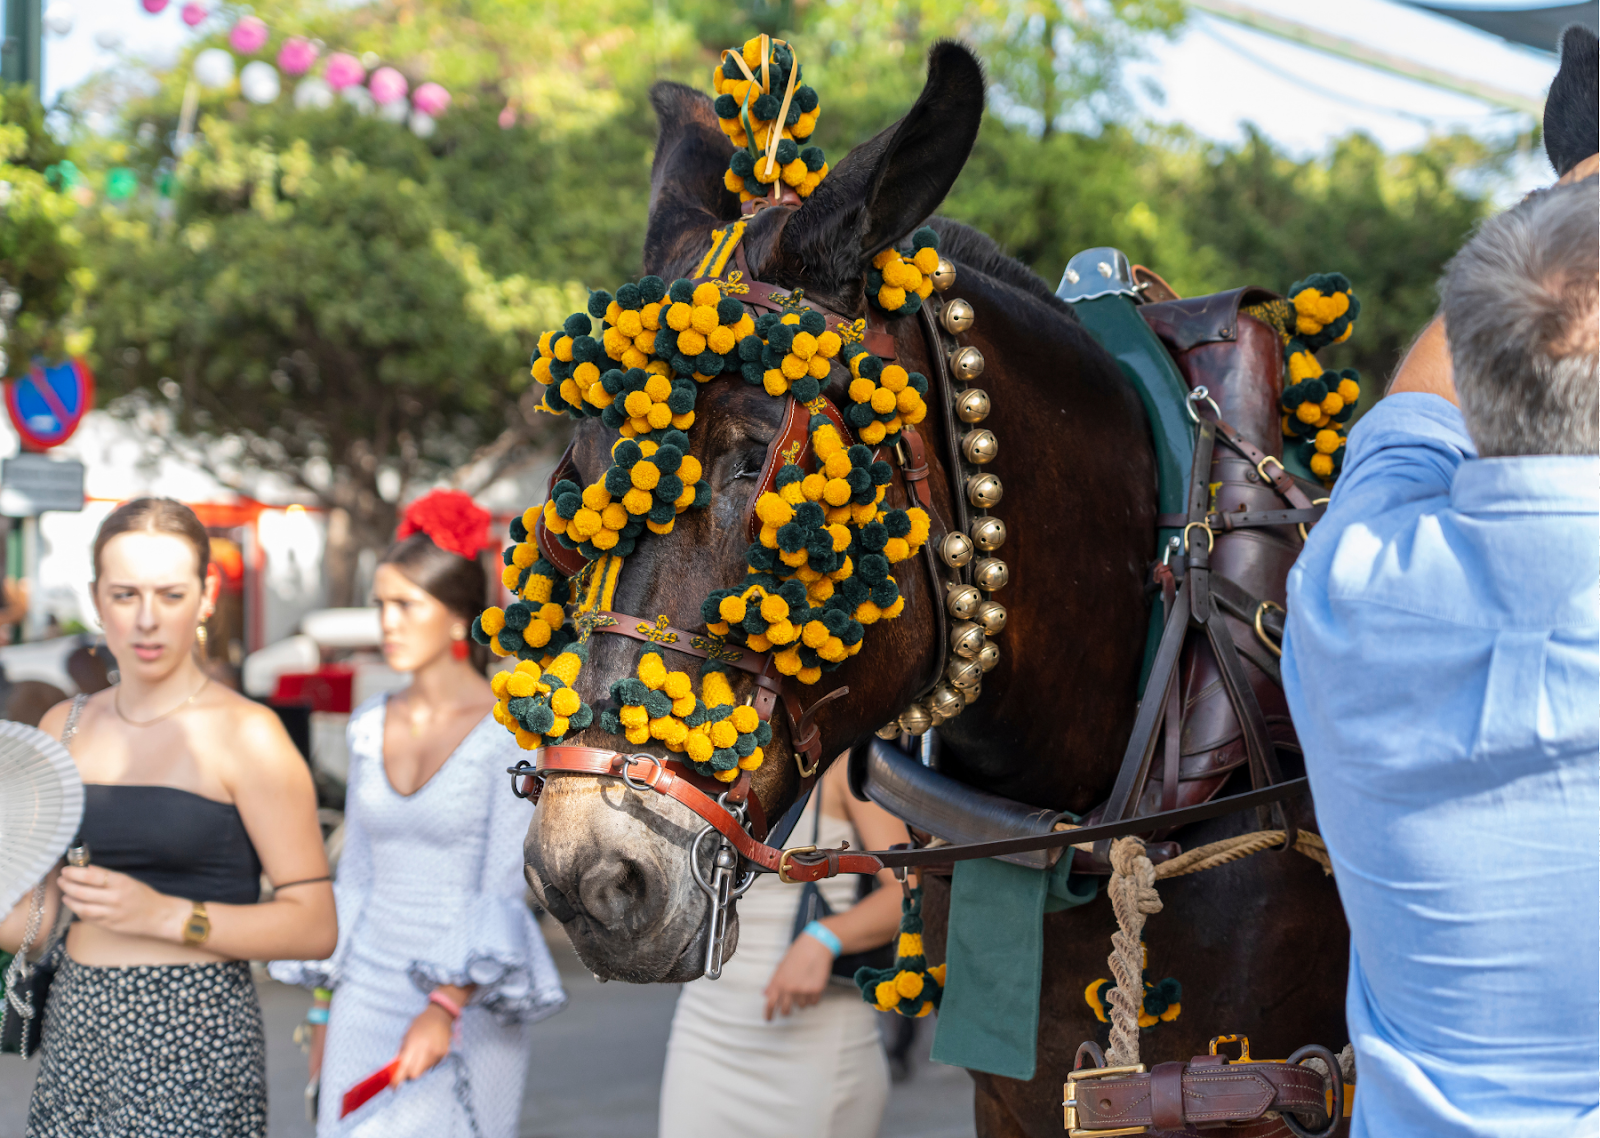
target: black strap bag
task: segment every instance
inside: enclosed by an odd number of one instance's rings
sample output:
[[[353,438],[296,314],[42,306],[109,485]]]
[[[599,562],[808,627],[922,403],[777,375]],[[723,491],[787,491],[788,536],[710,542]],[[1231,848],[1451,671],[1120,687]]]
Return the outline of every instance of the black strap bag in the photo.
[[[43,916],[47,882],[42,880],[33,890],[29,919],[19,950],[5,971],[0,1009],[0,1054],[17,1054],[26,1059],[36,1054],[40,1047],[45,1001],[60,960],[64,940],[57,935],[64,922],[59,920],[46,939],[46,949],[38,961],[30,962],[26,957],[38,935]]]
[[[833,960],[830,981],[855,987],[854,975],[860,967],[887,968],[893,963],[895,943],[892,939],[881,946],[855,953],[842,953]],[[810,922],[832,915],[834,911],[820,891],[817,882],[810,881],[803,883],[790,942],[800,936]],[[878,887],[875,877],[862,875],[857,880],[857,902]],[[817,845],[820,836],[821,796],[819,788],[815,805],[812,845]]]

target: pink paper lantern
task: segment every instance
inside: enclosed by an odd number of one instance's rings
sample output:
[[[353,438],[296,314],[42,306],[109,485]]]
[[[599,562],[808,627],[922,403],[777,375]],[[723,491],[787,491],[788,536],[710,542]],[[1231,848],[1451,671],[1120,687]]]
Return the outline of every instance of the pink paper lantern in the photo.
[[[386,105],[405,97],[408,89],[408,83],[404,76],[392,67],[379,67],[372,75],[368,83],[368,88],[375,102],[380,105]]]
[[[361,82],[365,76],[365,68],[355,56],[341,52],[335,52],[328,57],[324,72],[324,80],[335,90],[341,90]]]
[[[419,86],[412,94],[412,104],[415,109],[430,116],[437,117],[447,109],[451,100],[449,92],[436,82],[428,82]]]
[[[153,15],[158,14],[166,8],[169,0],[142,0],[142,7],[148,13]]]
[[[517,120],[517,116],[515,111],[509,104],[499,113],[498,120],[498,125],[503,129],[509,129],[514,126]]]
[[[302,37],[291,37],[284,42],[277,57],[278,67],[288,75],[299,76],[308,71],[314,63],[318,54],[316,46]]]
[[[260,18],[253,16],[245,16],[238,21],[230,32],[229,42],[234,51],[243,55],[253,55],[267,43],[269,35],[267,26]]]
[[[181,17],[184,23],[190,27],[195,27],[206,19],[209,13],[204,6],[192,0],[181,8]]]

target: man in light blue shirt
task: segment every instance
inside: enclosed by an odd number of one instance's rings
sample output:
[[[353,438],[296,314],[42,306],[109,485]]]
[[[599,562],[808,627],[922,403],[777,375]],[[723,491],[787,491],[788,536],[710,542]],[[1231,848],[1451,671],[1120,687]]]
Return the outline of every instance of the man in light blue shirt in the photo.
[[[1600,616],[1600,469],[1596,356],[1598,219],[1595,177],[1534,196],[1485,225],[1445,274],[1442,318],[1420,337],[1388,396],[1356,425],[1330,506],[1290,577],[1283,678],[1352,937],[1347,1019],[1356,1057],[1353,1138],[1552,1138],[1595,1134],[1600,1124],[1600,822]]]

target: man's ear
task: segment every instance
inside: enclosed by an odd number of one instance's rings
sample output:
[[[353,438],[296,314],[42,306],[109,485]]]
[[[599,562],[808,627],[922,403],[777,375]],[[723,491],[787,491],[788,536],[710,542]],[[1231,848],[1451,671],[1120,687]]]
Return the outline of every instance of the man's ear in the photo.
[[[829,288],[861,274],[873,255],[912,231],[936,211],[961,171],[976,139],[984,107],[984,81],[980,63],[966,47],[951,41],[939,41],[929,53],[927,82],[915,105],[900,121],[854,149],[833,169],[784,227],[775,257],[792,273],[800,265],[818,287]]]

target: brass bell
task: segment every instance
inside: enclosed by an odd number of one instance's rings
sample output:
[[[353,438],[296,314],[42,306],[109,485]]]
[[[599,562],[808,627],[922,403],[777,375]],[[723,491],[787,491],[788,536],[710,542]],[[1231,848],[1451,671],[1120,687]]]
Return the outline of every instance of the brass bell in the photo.
[[[941,683],[933,691],[928,698],[930,710],[935,716],[948,720],[960,714],[964,707],[960,692],[948,684]]]
[[[983,672],[991,671],[998,664],[1000,657],[999,646],[991,641],[985,641],[984,645],[977,656],[977,660]]]
[[[977,657],[985,642],[985,633],[983,627],[971,621],[964,621],[955,625],[951,630],[950,637],[951,651],[958,657],[969,659]]]
[[[976,701],[981,694],[982,690],[981,683],[961,693],[962,699],[966,705],[970,705]]]
[[[998,504],[1002,498],[1003,489],[1000,479],[992,473],[970,475],[966,483],[966,494],[971,505],[980,509],[988,509]]]
[[[960,584],[947,586],[947,611],[958,620],[969,620],[982,604],[982,594],[974,586]]]
[[[987,552],[992,552],[1003,545],[1007,536],[1006,524],[1000,519],[987,514],[974,519],[971,525],[971,537],[978,549]]]
[[[982,669],[976,660],[966,660],[956,659],[949,662],[946,672],[946,678],[957,690],[964,691],[981,683]]]
[[[881,727],[875,731],[875,735],[879,738],[888,741],[892,741],[898,738],[902,734],[902,729],[898,721],[893,721]]]
[[[958,416],[962,422],[973,424],[983,421],[990,413],[991,407],[988,393],[982,389],[970,388],[965,391],[957,401],[956,408]]]
[[[952,372],[957,379],[967,383],[975,380],[983,373],[985,362],[981,353],[976,347],[966,346],[957,348],[951,352],[950,361]]]
[[[967,461],[975,465],[984,465],[994,460],[998,454],[998,440],[992,431],[980,428],[964,435],[961,440],[962,452]]]
[[[941,257],[931,279],[934,288],[942,294],[954,285],[956,278],[956,269],[952,262],[946,258]]]
[[[914,736],[919,736],[923,734],[933,726],[933,720],[927,709],[917,703],[912,703],[899,717],[898,722],[901,729]]]
[[[986,600],[975,607],[972,617],[990,637],[998,636],[1005,628],[1008,613],[1003,605],[993,600]]]
[[[958,335],[970,328],[975,320],[975,311],[968,302],[960,298],[955,298],[945,304],[940,314],[940,322],[945,331],[953,335]]]
[[[1005,562],[993,557],[980,560],[974,568],[973,582],[981,589],[991,592],[1004,588],[1009,580],[1009,571]]]
[[[941,557],[948,566],[958,569],[968,564],[974,555],[974,547],[967,535],[957,530],[946,535],[940,547]]]

